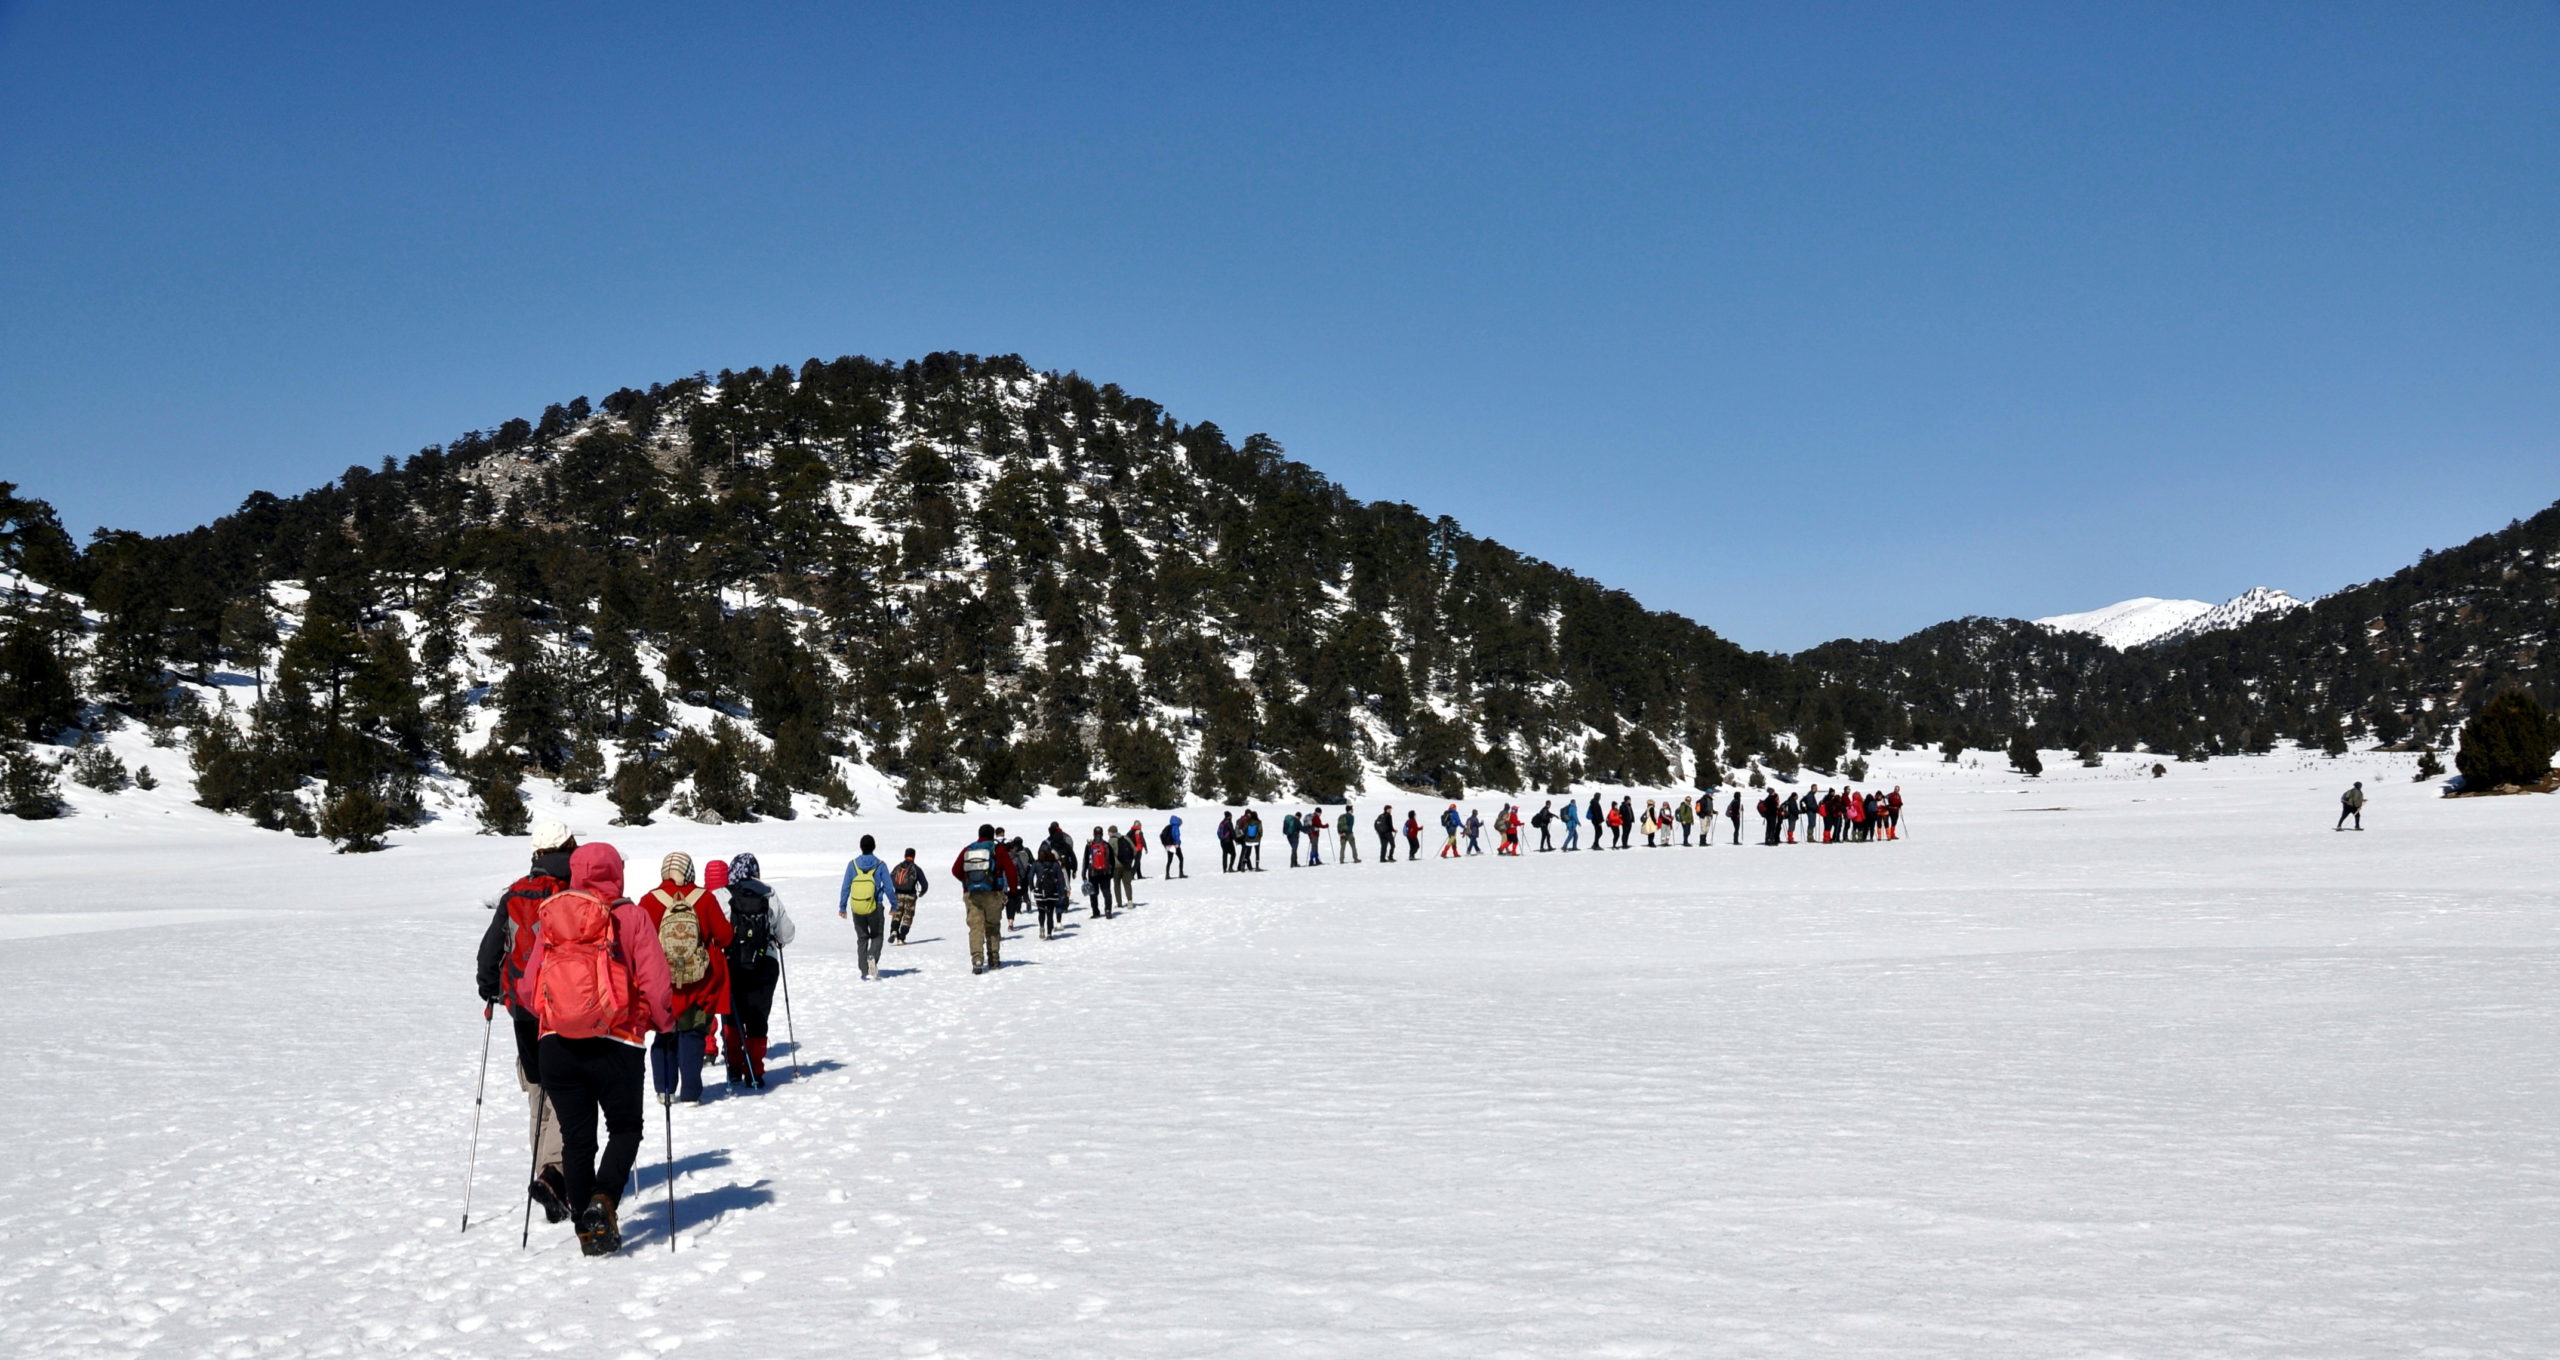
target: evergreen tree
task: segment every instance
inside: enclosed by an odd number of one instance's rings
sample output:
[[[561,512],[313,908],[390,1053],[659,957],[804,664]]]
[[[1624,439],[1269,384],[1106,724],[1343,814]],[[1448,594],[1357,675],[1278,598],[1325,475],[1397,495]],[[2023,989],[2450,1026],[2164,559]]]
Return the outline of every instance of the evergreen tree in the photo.
[[[54,765],[25,743],[12,738],[0,737],[0,811],[24,820],[45,820],[60,816],[63,809]]]
[[[2013,735],[2008,747],[2008,755],[2012,768],[2030,777],[2039,776],[2043,768],[2039,752],[2031,732],[2021,729]]]
[[[2507,689],[2494,697],[2464,725],[2455,762],[2465,788],[2476,791],[2510,785],[2533,787],[2549,772],[2555,748],[2560,748],[2560,731],[2538,701],[2521,689]]]

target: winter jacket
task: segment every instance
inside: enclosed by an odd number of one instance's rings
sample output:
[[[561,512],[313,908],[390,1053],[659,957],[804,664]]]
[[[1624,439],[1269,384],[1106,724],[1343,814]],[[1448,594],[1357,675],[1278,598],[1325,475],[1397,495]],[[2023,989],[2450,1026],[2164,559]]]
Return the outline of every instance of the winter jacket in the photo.
[[[698,893],[700,898],[693,903],[710,963],[705,976],[691,986],[676,989],[671,1004],[680,1017],[688,1008],[698,1008],[712,1016],[727,1014],[731,1008],[730,977],[725,951],[733,940],[733,929],[714,894],[697,886],[671,882],[663,882],[639,899],[639,906],[649,915],[653,938],[658,935],[668,908]]]
[[[622,1015],[610,1025],[607,1037],[633,1047],[643,1047],[649,1031],[669,1032],[674,1018],[672,987],[665,959],[648,913],[622,896],[623,865],[620,855],[610,844],[596,843],[579,847],[571,856],[570,891],[586,892],[609,904],[616,950],[629,970],[632,994]],[[518,995],[521,1008],[533,1013],[547,948],[538,937],[528,958]]]
[[[761,898],[769,913],[769,937],[771,948],[777,951],[790,946],[796,937],[796,928],[784,908],[778,893],[759,879],[732,879],[728,886],[727,908],[733,932],[733,942],[743,898]]]
[[[929,875],[914,860],[902,860],[890,870],[892,892],[920,898],[928,893],[930,888]]]
[[[1179,847],[1181,843],[1181,831],[1182,821],[1179,815],[1171,816],[1162,830],[1161,837],[1163,845],[1169,849]]]
[[[973,842],[956,855],[952,868],[953,876],[966,886],[966,859],[969,851],[983,847],[993,852],[993,865],[1001,879],[1002,890],[1008,893],[1017,890],[1020,880],[1011,858],[995,842]]]
[[[856,874],[868,869],[874,876],[873,897],[875,911],[887,911],[895,906],[896,891],[890,882],[892,866],[875,855],[864,853],[849,862],[839,888],[838,899],[840,916],[851,911]]]
[[[568,887],[569,852],[554,851],[535,857],[530,872],[513,883],[491,904],[492,915],[477,952],[476,969],[477,994],[489,1004],[511,996],[534,945],[536,912],[542,900]]]
[[[1573,827],[1580,825],[1581,819],[1579,803],[1569,801],[1560,812],[1561,819],[1566,826]]]

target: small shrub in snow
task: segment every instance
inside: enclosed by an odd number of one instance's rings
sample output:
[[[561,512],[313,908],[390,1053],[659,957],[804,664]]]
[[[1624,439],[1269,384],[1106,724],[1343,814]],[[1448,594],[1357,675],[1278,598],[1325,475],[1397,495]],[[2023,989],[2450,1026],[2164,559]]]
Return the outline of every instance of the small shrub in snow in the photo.
[[[1869,762],[1862,756],[1849,759],[1842,772],[1850,783],[1862,783],[1867,779],[1869,772]]]
[[[337,846],[340,853],[365,853],[382,849],[384,836],[391,824],[391,807],[370,788],[359,785],[341,791],[328,802],[319,823],[319,832]]]
[[[2424,782],[2442,777],[2445,772],[2445,767],[2434,751],[2430,749],[2421,751],[2412,782]]]
[[[0,741],[0,811],[24,820],[44,820],[60,816],[62,809],[55,767],[27,744],[13,740]]]
[[[159,781],[148,765],[136,768],[133,776],[135,787],[144,791],[156,790],[159,786]]]
[[[126,766],[103,742],[93,740],[79,749],[68,762],[68,769],[73,780],[85,787],[111,794],[120,792],[131,784],[131,779]]]
[[[2040,776],[2043,768],[2039,752],[2030,733],[2022,729],[2012,738],[2008,750],[2011,766],[2019,772],[2030,777]]]

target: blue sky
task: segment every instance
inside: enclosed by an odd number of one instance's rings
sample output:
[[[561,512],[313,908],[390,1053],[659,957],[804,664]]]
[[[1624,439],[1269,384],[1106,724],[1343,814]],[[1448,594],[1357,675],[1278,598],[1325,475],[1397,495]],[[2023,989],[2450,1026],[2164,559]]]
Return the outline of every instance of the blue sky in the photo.
[[[0,3],[0,476],[56,502],[72,525],[169,530],[569,398],[694,372],[847,353],[1007,352],[1116,383],[1237,435],[1261,429],[1362,496],[1406,500],[1768,648],[1900,633],[1967,612],[2036,616],[2148,593],[2217,599],[2258,583],[2312,593],[2376,576],[2560,497],[2560,5],[1086,6],[156,6]]]

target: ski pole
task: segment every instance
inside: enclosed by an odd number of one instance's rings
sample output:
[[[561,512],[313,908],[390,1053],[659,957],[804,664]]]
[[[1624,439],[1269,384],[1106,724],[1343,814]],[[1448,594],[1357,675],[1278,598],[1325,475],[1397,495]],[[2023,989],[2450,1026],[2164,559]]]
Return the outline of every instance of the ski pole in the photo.
[[[466,1197],[461,1218],[461,1231],[467,1232],[473,1194],[476,1187],[476,1162],[477,1142],[485,1096],[486,1075],[493,1033],[494,1004],[484,1006],[484,1044],[475,1096],[469,1157],[466,1174]]]
[[[666,1166],[667,1209],[669,1229],[669,1242],[671,1253],[676,1250],[676,1220],[675,1197],[673,1184],[676,1174],[676,1169],[672,1144],[672,1104],[662,1106],[662,1121],[665,1126],[665,1134],[667,1154]]]
[[[798,1063],[798,1046],[796,1036],[796,1026],[793,1021],[789,997],[787,959],[784,951],[777,949],[775,956],[778,964],[781,987],[786,1014],[786,1031],[792,1045],[792,1064],[794,1079],[798,1079],[800,1075]]]
[[[531,1163],[529,1170],[524,1212],[524,1225],[519,1249],[529,1248],[530,1218],[533,1206],[532,1187],[538,1177],[541,1129],[547,1113],[547,1090],[538,1087],[537,1105],[533,1128]]]

